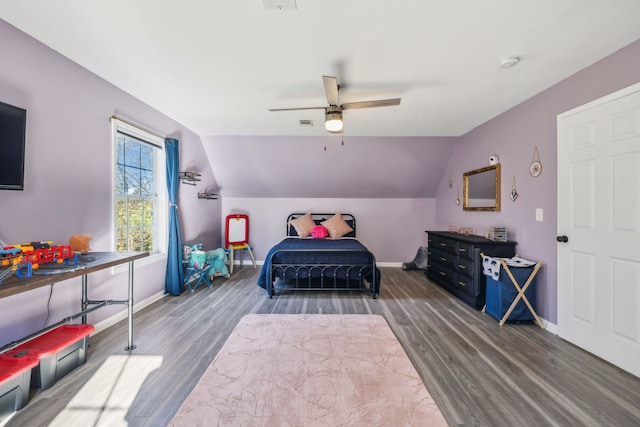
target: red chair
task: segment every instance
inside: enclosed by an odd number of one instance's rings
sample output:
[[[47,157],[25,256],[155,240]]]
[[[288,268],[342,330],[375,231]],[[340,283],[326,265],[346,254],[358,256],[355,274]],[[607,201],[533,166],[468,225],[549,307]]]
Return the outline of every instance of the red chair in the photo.
[[[226,217],[225,226],[225,246],[229,254],[230,264],[229,270],[231,274],[233,272],[234,258],[234,253],[240,250],[240,265],[243,265],[244,254],[248,253],[252,261],[254,269],[256,266],[256,262],[249,243],[249,217],[245,214],[231,214]]]

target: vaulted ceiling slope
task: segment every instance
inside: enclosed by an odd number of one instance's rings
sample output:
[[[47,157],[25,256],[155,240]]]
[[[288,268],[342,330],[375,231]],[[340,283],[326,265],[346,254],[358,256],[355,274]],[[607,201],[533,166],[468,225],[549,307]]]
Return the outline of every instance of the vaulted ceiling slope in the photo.
[[[327,104],[321,75],[336,76],[341,85],[340,103],[402,97],[400,106],[345,111],[345,136],[459,136],[587,66],[640,38],[640,0],[464,0],[448,1],[294,0],[295,10],[266,10],[265,3],[287,3],[273,0],[220,1],[202,0],[168,1],[149,0],[96,2],[77,0],[54,2],[47,0],[16,1],[0,0],[0,17],[65,56],[202,135],[246,135],[325,136],[322,110],[268,112],[269,108],[320,106]],[[521,63],[510,69],[499,68],[500,59],[518,55]],[[312,120],[313,126],[299,126],[299,120]]]
[[[215,173],[220,192],[225,197],[290,198],[434,198],[443,176],[449,176],[446,167],[455,147],[456,137],[371,137],[331,136],[326,138],[316,137],[276,136],[257,137],[219,136],[205,136],[203,140],[204,149]]]

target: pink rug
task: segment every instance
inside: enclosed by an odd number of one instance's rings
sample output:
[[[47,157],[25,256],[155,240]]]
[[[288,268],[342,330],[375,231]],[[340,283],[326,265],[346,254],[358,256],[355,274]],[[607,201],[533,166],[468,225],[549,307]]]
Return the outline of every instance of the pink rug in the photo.
[[[446,421],[384,318],[377,315],[321,315],[251,314],[242,318],[212,363],[172,420],[171,426],[445,426]]]

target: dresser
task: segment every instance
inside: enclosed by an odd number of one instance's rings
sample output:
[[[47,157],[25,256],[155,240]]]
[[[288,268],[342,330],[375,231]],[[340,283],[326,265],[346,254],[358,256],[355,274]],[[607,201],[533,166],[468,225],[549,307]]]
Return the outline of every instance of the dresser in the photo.
[[[480,253],[496,257],[514,257],[516,242],[510,241],[502,242],[489,240],[482,236],[470,235],[464,235],[441,231],[427,231],[428,251],[427,268],[425,273],[428,278],[476,309],[481,309],[485,303],[485,297],[486,279],[483,273],[482,259]]]

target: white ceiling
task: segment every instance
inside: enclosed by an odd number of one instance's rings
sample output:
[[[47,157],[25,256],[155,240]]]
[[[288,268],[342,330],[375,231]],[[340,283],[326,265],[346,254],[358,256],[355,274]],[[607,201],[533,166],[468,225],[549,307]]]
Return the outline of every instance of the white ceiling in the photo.
[[[266,11],[261,0],[114,0],[101,2],[81,0],[0,0],[0,17],[55,50],[201,135],[324,135],[322,110],[269,112],[269,108],[324,106],[326,101],[321,75],[337,75],[343,102],[402,97],[400,106],[345,111],[345,135],[373,136],[458,136],[468,131],[635,40],[640,39],[640,0],[297,0],[296,11]],[[497,66],[502,58],[514,55],[521,57],[520,65],[506,71]],[[300,119],[314,120],[311,128],[298,125]]]

